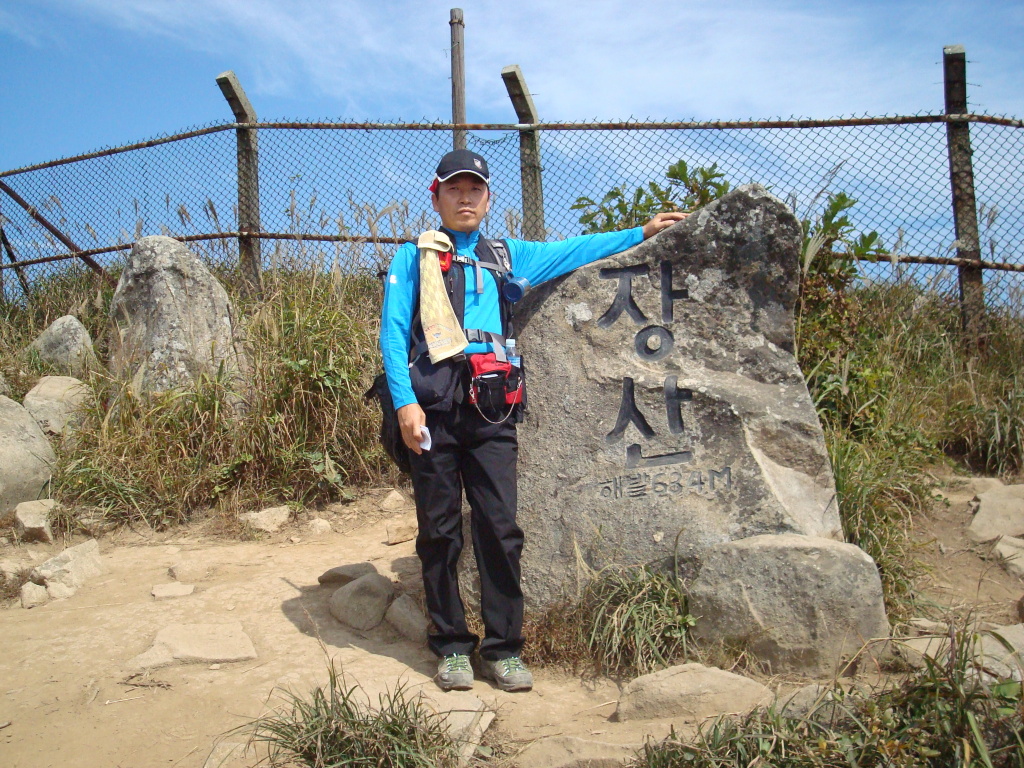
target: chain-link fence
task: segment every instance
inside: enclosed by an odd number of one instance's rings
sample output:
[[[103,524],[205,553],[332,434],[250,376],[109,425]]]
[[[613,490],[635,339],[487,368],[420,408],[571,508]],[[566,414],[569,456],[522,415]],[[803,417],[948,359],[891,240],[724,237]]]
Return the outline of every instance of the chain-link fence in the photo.
[[[246,130],[258,133],[259,208],[262,269],[376,269],[401,242],[436,224],[427,189],[438,158],[452,146],[452,126],[439,124],[382,125],[262,123],[254,126],[213,125],[135,145],[0,173],[0,275],[5,298],[15,300],[36,283],[87,259],[108,272],[117,268],[131,244],[143,235],[164,234],[187,239],[211,263],[230,270],[238,262],[239,200],[236,131]],[[733,187],[752,181],[767,186],[803,219],[815,219],[831,193],[843,192],[858,202],[848,213],[856,231],[876,231],[889,258],[863,266],[862,273],[874,279],[916,279],[956,285],[957,246],[951,197],[946,115],[757,123],[540,124],[531,128],[539,137],[545,235],[553,240],[581,233],[580,212],[572,207],[582,195],[599,200],[615,186],[631,191],[652,181],[664,184],[667,166],[684,159],[690,168],[715,165]],[[989,305],[1019,308],[1024,264],[1024,203],[1017,191],[1024,186],[1024,124],[1011,119],[969,115],[973,163],[981,257]],[[522,236],[524,208],[521,177],[520,126],[470,126],[467,146],[488,158],[495,197],[483,230],[491,237]]]

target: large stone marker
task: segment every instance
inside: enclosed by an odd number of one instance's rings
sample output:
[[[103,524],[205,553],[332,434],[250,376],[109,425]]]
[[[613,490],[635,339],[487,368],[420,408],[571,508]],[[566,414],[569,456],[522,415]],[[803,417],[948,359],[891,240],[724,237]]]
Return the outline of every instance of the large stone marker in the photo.
[[[615,563],[669,563],[679,533],[679,557],[687,562],[712,545],[762,534],[793,534],[841,540],[834,484],[819,422],[793,353],[793,311],[798,289],[801,227],[789,208],[758,185],[737,189],[649,241],[531,292],[517,313],[518,335],[529,377],[529,415],[520,429],[520,521],[527,534],[523,563],[523,586],[532,607],[553,603],[578,575],[577,550],[591,568]]]
[[[237,381],[249,365],[235,332],[232,306],[226,292],[202,261],[182,243],[165,236],[149,236],[136,241],[111,303],[110,314],[115,326],[111,365],[114,374],[131,378],[136,393],[165,391],[193,386],[201,375],[216,376],[220,370],[230,381]]]

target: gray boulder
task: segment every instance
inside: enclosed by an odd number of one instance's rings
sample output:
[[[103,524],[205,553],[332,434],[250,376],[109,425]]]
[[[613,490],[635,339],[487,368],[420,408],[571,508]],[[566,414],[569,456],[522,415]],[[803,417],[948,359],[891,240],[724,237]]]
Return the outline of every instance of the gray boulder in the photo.
[[[420,645],[426,645],[428,633],[428,622],[423,612],[413,598],[407,594],[402,594],[397,597],[388,608],[385,614],[385,621],[410,641]]]
[[[842,538],[834,485],[821,427],[793,352],[793,313],[798,287],[801,226],[787,206],[757,185],[739,188],[641,245],[532,291],[517,310],[518,334],[529,372],[529,414],[520,429],[519,520],[528,537],[523,559],[524,591],[533,606],[553,603],[577,571],[577,550],[594,569],[610,563],[670,563],[679,531],[679,555],[685,562],[710,545],[762,534],[794,533],[825,538]]]
[[[7,519],[19,503],[40,498],[49,482],[56,457],[46,437],[32,416],[23,406],[4,396],[0,396],[0,521]]]
[[[323,585],[339,587],[349,583],[363,576],[373,573],[377,573],[376,569],[370,562],[362,562],[342,565],[332,568],[322,574],[318,578],[319,584]]]
[[[772,701],[772,694],[765,686],[755,681],[723,670],[694,663],[687,663],[636,678],[627,685],[621,694],[614,717],[619,721],[674,717],[683,717],[692,721],[725,714],[743,714],[760,705],[766,705]]]
[[[98,367],[90,334],[78,319],[70,314],[57,319],[31,343],[29,349],[35,351],[41,360],[63,374],[79,377],[85,376],[91,368]]]
[[[713,643],[722,642],[745,647],[770,667],[772,673],[795,672],[830,676],[840,669],[844,661],[852,660],[868,640],[889,636],[879,575],[874,561],[856,546],[827,539],[784,535],[753,537],[712,547],[702,554],[699,573],[690,585],[690,612],[697,618],[692,633],[695,640]]]
[[[111,315],[115,329],[111,363],[115,375],[131,378],[135,392],[156,392],[191,387],[201,375],[215,376],[221,370],[230,382],[239,383],[248,363],[235,332],[232,306],[225,291],[203,262],[184,245],[168,237],[152,236],[136,241],[111,303]]]
[[[50,524],[50,514],[57,505],[57,501],[51,499],[23,502],[15,508],[15,531],[22,542],[32,542],[36,541],[50,543],[54,541],[52,530]]]
[[[79,379],[67,376],[44,376],[25,396],[23,404],[45,433],[56,436],[61,436],[69,426],[73,427],[80,419],[80,411],[91,401],[91,390]]]
[[[379,625],[383,620],[390,603],[395,593],[394,586],[389,578],[372,572],[363,576],[336,590],[330,598],[329,607],[331,614],[340,622],[358,630],[369,630]]]
[[[44,585],[51,599],[62,599],[72,596],[88,579],[103,573],[103,567],[99,552],[98,543],[94,538],[79,545],[68,548],[56,556],[48,560],[33,570],[30,578],[34,583]]]

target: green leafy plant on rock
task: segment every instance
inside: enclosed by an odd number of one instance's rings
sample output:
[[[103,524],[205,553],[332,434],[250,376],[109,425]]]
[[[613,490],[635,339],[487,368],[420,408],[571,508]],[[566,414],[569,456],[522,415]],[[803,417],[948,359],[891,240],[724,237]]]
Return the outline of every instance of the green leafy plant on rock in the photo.
[[[711,167],[700,167],[690,170],[685,160],[680,160],[668,167],[666,174],[667,184],[663,185],[653,181],[632,191],[625,185],[613,188],[603,196],[599,202],[584,196],[578,197],[571,209],[582,211],[579,220],[583,227],[583,234],[613,231],[642,225],[658,213],[672,211],[691,211],[726,194],[731,186],[714,163]]]

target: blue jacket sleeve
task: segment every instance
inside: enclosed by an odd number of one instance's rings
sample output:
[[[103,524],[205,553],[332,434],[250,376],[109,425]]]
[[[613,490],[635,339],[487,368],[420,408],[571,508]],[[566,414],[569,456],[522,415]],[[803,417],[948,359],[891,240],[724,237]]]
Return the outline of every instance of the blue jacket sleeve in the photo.
[[[554,242],[533,242],[508,239],[513,275],[524,277],[534,286],[565,274],[581,266],[623,251],[643,241],[642,227],[619,231],[580,236]]]
[[[386,278],[380,335],[380,345],[387,379],[396,410],[405,405],[416,402],[411,383],[408,366],[411,324],[419,293],[419,275],[418,250],[414,244],[406,243],[400,247],[393,258]]]

